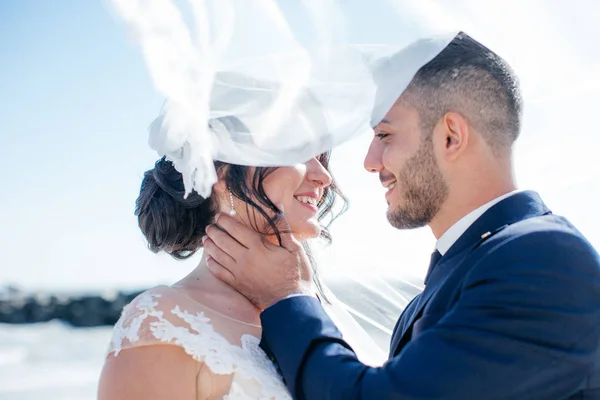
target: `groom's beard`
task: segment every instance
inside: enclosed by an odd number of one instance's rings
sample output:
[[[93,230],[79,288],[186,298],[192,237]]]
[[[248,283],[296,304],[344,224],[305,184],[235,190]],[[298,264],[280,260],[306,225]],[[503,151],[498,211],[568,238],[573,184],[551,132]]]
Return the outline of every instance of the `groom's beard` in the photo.
[[[393,210],[390,206],[387,217],[391,225],[398,229],[412,229],[426,226],[436,215],[447,198],[449,190],[434,157],[431,139],[424,139],[416,154],[408,160],[398,177],[398,189],[397,205]]]

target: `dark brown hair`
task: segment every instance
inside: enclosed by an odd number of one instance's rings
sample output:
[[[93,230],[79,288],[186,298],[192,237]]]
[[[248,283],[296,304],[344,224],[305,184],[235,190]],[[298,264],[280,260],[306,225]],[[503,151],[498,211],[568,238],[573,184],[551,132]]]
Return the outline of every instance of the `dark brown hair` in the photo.
[[[207,226],[212,223],[217,212],[217,204],[213,194],[205,199],[194,191],[184,198],[184,186],[182,176],[175,168],[164,156],[156,162],[154,168],[145,172],[135,210],[139,226],[148,243],[149,249],[156,253],[164,251],[177,259],[187,259],[202,247],[201,239]],[[234,196],[244,202],[254,230],[262,233],[275,235],[281,244],[281,239],[278,221],[281,217],[281,212],[267,196],[264,189],[264,180],[278,167],[256,167],[252,174],[252,168],[245,166],[215,162],[215,166],[218,176],[223,180]],[[319,214],[318,219],[321,224],[321,237],[330,243],[331,238],[328,228],[335,218],[347,208],[347,200],[333,181],[329,187],[324,188],[323,196],[319,204]],[[330,154],[325,153],[316,158],[328,170]],[[334,214],[333,210],[336,200],[343,200],[342,210]],[[266,223],[266,227],[260,223],[259,215]]]

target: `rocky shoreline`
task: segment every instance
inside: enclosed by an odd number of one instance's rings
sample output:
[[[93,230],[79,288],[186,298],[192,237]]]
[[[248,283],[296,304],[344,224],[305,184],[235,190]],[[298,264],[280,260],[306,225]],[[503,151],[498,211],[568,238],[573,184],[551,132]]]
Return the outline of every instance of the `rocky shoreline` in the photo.
[[[61,320],[75,327],[113,326],[120,317],[123,307],[134,299],[143,290],[127,292],[120,291],[81,295],[67,294],[60,295],[41,292],[37,293],[28,293],[13,287],[0,288],[0,323],[21,324],[44,322],[56,319]]]
[[[129,303],[144,290],[130,291],[119,291],[75,294],[77,293],[61,294],[42,292],[30,293],[14,287],[0,287],[0,323],[19,324],[46,322],[56,319],[63,321],[74,327],[113,326],[120,317],[123,307]],[[404,279],[395,279],[386,280],[384,285],[370,285],[364,286],[353,280],[339,279],[334,281],[326,282],[330,290],[345,304],[365,312],[370,319],[383,326],[393,327],[404,306],[420,291],[418,284]],[[390,303],[389,298],[396,299]],[[384,290],[380,294],[379,289]]]

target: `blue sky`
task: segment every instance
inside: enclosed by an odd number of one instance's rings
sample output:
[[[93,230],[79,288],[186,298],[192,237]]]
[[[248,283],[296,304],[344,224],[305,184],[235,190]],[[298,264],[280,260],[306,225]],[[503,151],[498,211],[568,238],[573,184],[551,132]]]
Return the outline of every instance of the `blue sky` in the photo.
[[[133,288],[173,281],[187,273],[198,259],[182,262],[148,252],[132,213],[143,171],[151,167],[157,156],[147,145],[147,127],[159,110],[163,98],[154,89],[139,48],[102,2],[69,0],[54,2],[23,0],[0,3],[0,137],[5,151],[0,160],[1,191],[0,200],[0,283],[14,283],[29,289],[42,288],[80,290],[95,288]],[[393,43],[405,33],[460,27],[497,51],[511,63],[521,78],[526,101],[524,130],[516,150],[516,172],[521,187],[538,189],[553,210],[570,218],[596,246],[600,246],[600,235],[594,208],[600,199],[600,165],[597,161],[600,136],[596,131],[597,99],[600,92],[600,55],[591,51],[600,33],[596,20],[600,6],[582,0],[577,10],[560,1],[503,2],[501,7],[474,1],[411,1],[369,2],[355,0],[344,2],[346,32],[351,41],[362,43],[379,42]],[[343,146],[334,153],[334,172],[352,201],[352,210],[333,228],[334,244],[323,256],[325,269],[348,269],[368,265],[387,273],[421,276],[435,242],[427,229],[400,233],[386,225],[383,192],[376,178],[361,170],[368,137],[362,137]],[[302,27],[302,16],[291,17],[291,24],[306,41],[311,37]],[[285,12],[300,15],[290,2],[283,2]],[[369,249],[360,255],[355,251],[359,248]]]
[[[0,163],[3,180],[0,238],[3,245],[1,281],[18,283],[25,286],[71,286],[70,282],[84,282],[87,286],[99,282],[110,283],[114,272],[134,263],[144,263],[143,243],[137,234],[132,210],[142,174],[157,156],[147,146],[146,128],[163,101],[154,91],[139,52],[132,42],[128,42],[122,30],[101,3],[68,0],[54,3],[37,1],[2,2],[0,6],[0,51],[3,61],[0,66],[0,116],[5,123],[1,133],[5,151]]]

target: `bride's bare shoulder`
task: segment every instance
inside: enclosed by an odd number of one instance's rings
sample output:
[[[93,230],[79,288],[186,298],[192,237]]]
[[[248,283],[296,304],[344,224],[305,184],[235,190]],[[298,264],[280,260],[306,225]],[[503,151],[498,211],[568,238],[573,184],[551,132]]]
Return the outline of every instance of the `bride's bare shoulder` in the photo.
[[[101,374],[98,386],[98,400],[109,399],[113,400],[126,399],[130,400],[143,399],[196,399],[199,370],[203,367],[187,354],[183,348],[175,346],[146,346],[131,348],[118,355],[109,354],[106,359]]]

